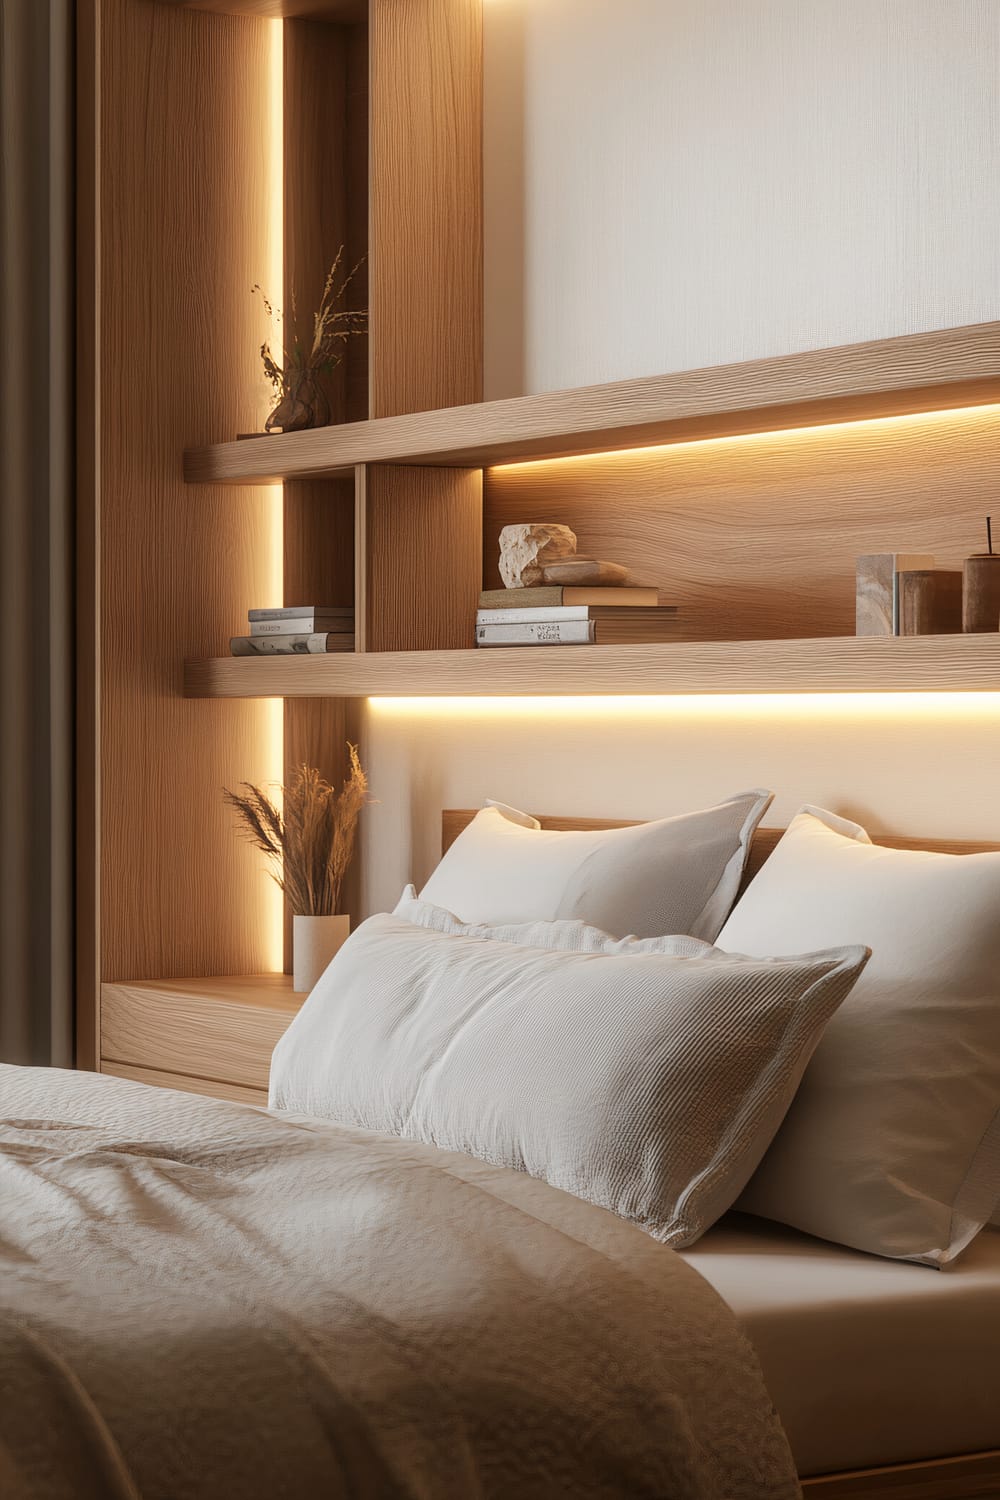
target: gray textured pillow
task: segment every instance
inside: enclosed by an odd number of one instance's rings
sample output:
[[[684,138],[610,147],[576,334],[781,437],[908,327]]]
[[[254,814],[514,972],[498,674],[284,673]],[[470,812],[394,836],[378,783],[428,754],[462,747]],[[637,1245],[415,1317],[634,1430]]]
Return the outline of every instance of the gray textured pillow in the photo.
[[[467,922],[520,923],[539,920],[578,919],[615,935],[654,936],[665,933],[686,933],[709,942],[717,936],[737,896],[753,834],[772,799],[772,793],[756,789],[700,811],[620,829],[560,831],[538,829],[527,816],[497,804],[484,807],[452,845],[420,893],[422,899],[445,909]]]
[[[274,1052],[270,1105],[426,1142],[522,1170],[614,1212],[675,1247],[690,1244],[734,1202],[778,1128],[821,1031],[864,967],[868,951],[858,947],[795,958],[751,961],[720,953],[688,937],[623,944],[575,923],[563,924],[577,952],[443,932],[384,914],[367,920],[341,949]]]

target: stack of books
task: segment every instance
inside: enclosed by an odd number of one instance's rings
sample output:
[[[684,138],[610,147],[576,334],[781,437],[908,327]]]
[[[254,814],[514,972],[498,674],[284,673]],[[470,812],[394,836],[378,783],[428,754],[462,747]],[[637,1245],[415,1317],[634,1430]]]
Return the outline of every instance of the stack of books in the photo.
[[[251,609],[248,613],[249,635],[230,638],[230,649],[234,656],[281,655],[286,654],[318,654],[330,652],[350,652],[354,650],[354,613],[351,607],[313,606],[290,606],[281,608]]]
[[[499,647],[588,644],[629,644],[660,643],[678,639],[678,607],[658,605],[657,590],[637,587],[597,587],[543,586],[534,588],[489,590],[481,592],[476,629],[476,644],[480,647]]]

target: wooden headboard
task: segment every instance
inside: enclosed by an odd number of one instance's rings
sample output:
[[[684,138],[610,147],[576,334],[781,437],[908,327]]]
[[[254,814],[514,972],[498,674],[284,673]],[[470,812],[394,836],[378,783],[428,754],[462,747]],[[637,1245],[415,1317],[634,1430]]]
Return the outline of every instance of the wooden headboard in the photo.
[[[945,840],[874,834],[872,838],[874,843],[884,847],[964,855],[985,852],[1000,852],[1000,843]],[[544,829],[562,831],[608,829],[635,826],[638,820],[591,819],[534,814]],[[774,849],[784,830],[779,828],[760,828],[755,835],[744,879],[744,885],[754,876]],[[442,814],[442,853],[444,853],[475,816],[478,809],[445,809]]]

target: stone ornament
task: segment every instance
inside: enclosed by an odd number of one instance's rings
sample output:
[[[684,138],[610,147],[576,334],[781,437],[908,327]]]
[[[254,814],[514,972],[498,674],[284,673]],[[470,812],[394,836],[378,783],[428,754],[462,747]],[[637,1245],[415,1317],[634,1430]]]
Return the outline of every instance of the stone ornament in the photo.
[[[536,586],[543,583],[544,565],[575,556],[577,539],[574,533],[567,527],[555,524],[519,524],[504,527],[500,534],[500,574],[506,588],[519,588]]]

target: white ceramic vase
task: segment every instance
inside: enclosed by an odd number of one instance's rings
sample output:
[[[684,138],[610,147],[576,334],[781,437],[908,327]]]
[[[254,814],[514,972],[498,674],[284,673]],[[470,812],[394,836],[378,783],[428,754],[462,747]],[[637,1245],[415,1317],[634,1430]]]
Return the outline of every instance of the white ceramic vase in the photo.
[[[324,916],[293,916],[293,986],[295,991],[306,993],[311,991],[350,933],[350,916],[340,914]]]

